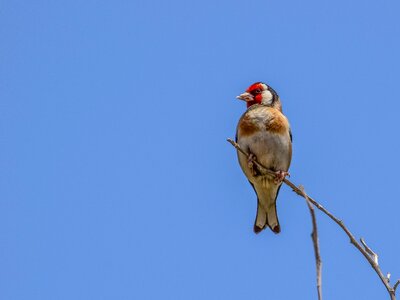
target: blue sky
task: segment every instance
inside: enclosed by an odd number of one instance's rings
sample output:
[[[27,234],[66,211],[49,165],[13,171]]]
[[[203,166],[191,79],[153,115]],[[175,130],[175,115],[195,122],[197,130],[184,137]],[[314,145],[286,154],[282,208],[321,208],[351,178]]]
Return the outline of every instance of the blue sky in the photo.
[[[256,236],[252,231],[256,207],[256,196],[239,168],[234,149],[224,140],[235,135],[236,122],[246,107],[234,98],[256,80],[271,84],[281,97],[284,111],[291,123],[294,139],[291,178],[347,224],[357,237],[363,237],[380,256],[381,268],[395,279],[400,277],[399,255],[400,251],[400,203],[397,189],[400,160],[399,124],[400,30],[398,1],[182,1],[1,1],[0,8],[0,244],[0,298],[8,300],[47,299],[316,299],[314,255],[310,237],[311,227],[309,214],[305,202],[286,187],[282,187],[278,202],[278,210],[282,231],[278,236],[267,230]],[[340,229],[322,214],[318,213],[323,273],[323,292],[326,299],[386,299],[386,291],[376,275]]]

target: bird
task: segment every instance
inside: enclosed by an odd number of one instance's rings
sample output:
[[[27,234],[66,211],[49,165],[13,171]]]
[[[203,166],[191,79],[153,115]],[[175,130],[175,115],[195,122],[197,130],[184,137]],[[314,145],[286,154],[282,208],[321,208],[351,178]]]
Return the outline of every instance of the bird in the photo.
[[[253,230],[257,234],[268,227],[277,235],[281,230],[277,214],[276,205],[277,198],[283,179],[287,176],[291,176],[288,172],[290,166],[292,155],[292,135],[290,125],[288,119],[282,112],[282,106],[279,96],[273,88],[262,82],[257,82],[248,87],[245,92],[235,98],[245,101],[247,105],[247,109],[240,118],[236,130],[236,143],[250,156],[246,157],[242,152],[237,152],[239,164],[241,168],[254,190],[257,196],[257,211]],[[253,162],[257,161],[268,169],[276,173],[274,177],[266,173]]]

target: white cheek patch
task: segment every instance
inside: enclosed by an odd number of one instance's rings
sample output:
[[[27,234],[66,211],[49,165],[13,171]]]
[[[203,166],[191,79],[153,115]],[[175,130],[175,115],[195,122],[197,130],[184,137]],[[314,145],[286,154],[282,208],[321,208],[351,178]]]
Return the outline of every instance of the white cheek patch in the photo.
[[[272,104],[273,97],[272,93],[268,90],[264,90],[262,93],[262,102],[260,103],[268,105]]]

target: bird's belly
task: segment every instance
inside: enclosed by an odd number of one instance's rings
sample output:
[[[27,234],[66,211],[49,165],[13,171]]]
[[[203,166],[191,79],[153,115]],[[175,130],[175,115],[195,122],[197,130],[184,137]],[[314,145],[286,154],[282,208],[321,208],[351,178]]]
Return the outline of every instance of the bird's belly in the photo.
[[[253,154],[256,156],[258,162],[270,169],[274,171],[280,170],[284,171],[288,171],[291,159],[291,143],[289,134],[285,135],[266,132],[260,132],[244,137],[238,138],[238,143],[244,150]],[[239,161],[242,168],[248,178],[253,177],[252,173],[248,166],[247,159],[241,152],[239,155]]]

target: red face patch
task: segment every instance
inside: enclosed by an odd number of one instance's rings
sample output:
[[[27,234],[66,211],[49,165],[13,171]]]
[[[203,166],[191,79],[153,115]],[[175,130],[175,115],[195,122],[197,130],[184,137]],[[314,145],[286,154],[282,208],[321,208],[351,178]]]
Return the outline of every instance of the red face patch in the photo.
[[[262,92],[264,88],[261,82],[258,82],[253,84],[245,91],[251,93],[252,93],[252,94],[256,92],[257,92],[258,89],[261,93]]]
[[[249,107],[255,104],[261,104],[262,100],[262,94],[261,94],[264,89],[264,87],[261,82],[258,82],[253,84],[245,91],[253,95],[254,99],[254,101],[251,101],[247,102],[247,107]]]

